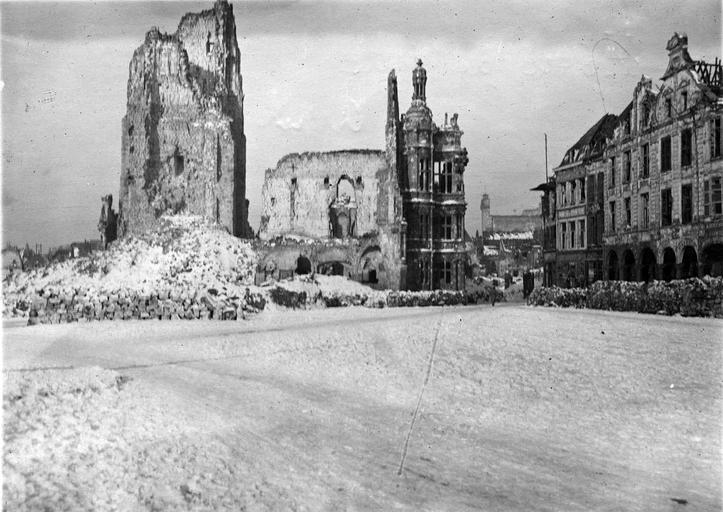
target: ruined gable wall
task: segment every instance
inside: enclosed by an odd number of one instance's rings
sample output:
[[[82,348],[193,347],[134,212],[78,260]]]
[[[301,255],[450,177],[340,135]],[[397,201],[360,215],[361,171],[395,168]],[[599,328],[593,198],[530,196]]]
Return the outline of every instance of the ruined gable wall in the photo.
[[[226,2],[217,2],[211,10],[184,16],[176,34],[161,34],[156,28],[149,31],[143,44],[135,51],[129,67],[127,112],[122,124],[122,164],[120,190],[120,235],[141,232],[153,227],[162,213],[183,211],[206,216],[216,220],[238,237],[247,234],[245,199],[245,141],[243,127],[241,80],[239,72],[239,55],[232,9]]]
[[[281,159],[274,170],[267,170],[262,192],[263,210],[259,237],[266,239],[285,234],[293,234],[326,239],[330,236],[330,224],[329,207],[337,196],[337,187],[344,176],[348,177],[352,182],[357,205],[356,236],[377,231],[380,188],[388,184],[390,175],[385,152],[372,150],[350,150],[321,153],[290,154]],[[349,186],[345,183],[341,188],[349,190]],[[361,177],[361,183],[356,182]]]

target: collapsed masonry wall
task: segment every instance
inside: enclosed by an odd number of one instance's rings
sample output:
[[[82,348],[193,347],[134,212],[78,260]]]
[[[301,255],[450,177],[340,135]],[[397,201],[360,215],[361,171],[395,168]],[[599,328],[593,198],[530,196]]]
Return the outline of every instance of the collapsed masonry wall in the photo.
[[[147,33],[144,43],[135,51],[129,66],[127,112],[122,122],[122,162],[119,205],[119,235],[124,235],[144,232],[155,227],[163,214],[181,212],[202,215],[219,223],[235,236],[249,236],[251,231],[247,221],[247,203],[245,197],[245,142],[242,104],[243,98],[239,51],[232,7],[225,1],[217,1],[213,9],[184,16],[175,34],[162,34],[155,27]]]
[[[371,288],[397,290],[403,286],[406,268],[402,259],[399,244],[399,235],[390,228],[384,227],[373,233],[357,238],[350,238],[345,240],[286,237],[280,237],[267,241],[261,241],[255,244],[254,251],[259,255],[256,276],[256,285],[269,280],[280,280],[290,278],[299,273],[340,275],[367,285]]]
[[[161,320],[188,319],[240,320],[250,313],[255,313],[264,308],[266,301],[262,295],[247,288],[244,293],[228,293],[224,290],[213,289],[190,292],[183,288],[167,288],[144,293],[136,290],[122,290],[100,292],[91,289],[77,288],[49,288],[38,292],[17,301],[13,307],[15,315],[28,311],[28,325],[51,323],[64,323],[82,320],[124,320],[135,319],[140,320],[157,319]]]
[[[376,150],[344,150],[344,151],[296,153],[284,156],[274,169],[267,170],[262,191],[262,216],[259,237],[264,241],[280,235],[297,235],[320,238],[335,238],[357,237],[377,230],[380,220],[387,222],[389,214],[388,202],[392,199],[386,191],[390,173],[385,152]],[[340,217],[346,217],[347,232],[334,231]]]

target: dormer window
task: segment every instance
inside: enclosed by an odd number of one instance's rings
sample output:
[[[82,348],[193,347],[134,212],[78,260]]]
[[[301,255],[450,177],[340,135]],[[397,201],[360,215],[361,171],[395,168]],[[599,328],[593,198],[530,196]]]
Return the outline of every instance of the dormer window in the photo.
[[[672,118],[672,102],[670,98],[666,98],[665,101],[665,109],[667,118]]]
[[[681,94],[682,108],[683,111],[686,111],[688,108],[688,95],[687,91],[683,91]]]

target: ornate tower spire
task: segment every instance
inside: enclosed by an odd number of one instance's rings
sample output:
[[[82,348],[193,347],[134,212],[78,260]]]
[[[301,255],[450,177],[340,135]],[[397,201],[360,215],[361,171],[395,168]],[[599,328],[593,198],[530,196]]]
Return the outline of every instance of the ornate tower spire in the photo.
[[[417,62],[417,66],[414,70],[412,80],[414,89],[413,100],[419,100],[422,102],[426,102],[426,83],[427,79],[426,70],[422,66],[422,61],[420,57]]]

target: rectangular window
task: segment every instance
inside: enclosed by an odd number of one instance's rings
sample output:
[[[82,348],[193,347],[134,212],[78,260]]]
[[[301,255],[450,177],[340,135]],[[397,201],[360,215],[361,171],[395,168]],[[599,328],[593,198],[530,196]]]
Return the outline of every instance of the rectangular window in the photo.
[[[611,201],[609,204],[609,209],[611,222],[610,225],[610,231],[615,233],[616,229],[616,224],[615,205],[615,201]]]
[[[425,239],[429,238],[429,213],[424,213],[420,215],[420,234],[419,238]]]
[[[429,181],[430,173],[430,162],[429,158],[421,158],[418,162],[419,188],[420,191],[428,191],[430,185]]]
[[[570,244],[570,248],[575,248],[575,225],[574,221],[569,223],[569,228]]]
[[[661,172],[665,172],[670,171],[672,167],[671,150],[671,138],[668,136],[662,138],[660,142],[661,166]]]
[[[665,107],[667,118],[671,118],[672,116],[672,102],[671,98],[667,98],[665,101]]]
[[[628,197],[624,199],[625,219],[625,224],[627,228],[631,227],[632,221],[631,198]]]
[[[721,177],[715,177],[711,179],[711,207],[713,215],[721,215],[723,212],[722,208],[721,183]]]
[[[442,277],[442,282],[448,285],[452,283],[452,262],[444,260],[443,262]]]
[[[710,216],[711,208],[710,183],[707,179],[704,183],[704,191],[703,195],[704,195],[703,199],[704,203],[704,216],[706,217]]]
[[[711,154],[711,158],[717,158],[721,156],[721,117],[718,117],[711,120],[710,125],[710,133],[711,139],[710,144]]]
[[[440,193],[452,193],[452,172],[453,174],[452,166],[452,162],[443,162],[442,165],[439,188]]]
[[[576,198],[577,193],[576,180],[572,180],[570,183],[571,190],[570,195],[570,204],[576,204],[577,200],[577,196]]]
[[[442,226],[442,235],[444,240],[452,240],[453,238],[452,229],[453,231],[453,223],[451,215],[444,215],[442,218],[443,221]]]
[[[681,132],[681,166],[683,167],[690,166],[692,162],[692,129],[686,129]]]
[[[692,222],[693,209],[692,194],[692,184],[687,184],[681,186],[681,223],[688,224]]]
[[[597,185],[596,189],[597,195],[596,201],[600,206],[602,208],[604,204],[604,172],[599,172],[597,179]]]
[[[641,178],[648,178],[649,176],[650,161],[649,148],[649,144],[642,144],[641,151],[642,159]]]
[[[640,195],[640,216],[641,214],[640,224],[642,228],[648,228],[649,224],[649,193],[644,193]]]
[[[426,258],[421,260],[420,261],[420,281],[423,288],[427,288],[430,282],[429,270],[430,266],[429,262]]]
[[[456,224],[457,234],[456,238],[459,239],[464,239],[464,216],[460,214],[456,214]]]
[[[624,156],[623,164],[624,170],[623,179],[623,183],[629,183],[631,179],[631,155],[630,151],[625,151]]]
[[[672,224],[672,208],[673,206],[672,189],[662,189],[661,192],[661,226],[668,226]]]
[[[610,160],[610,172],[609,187],[612,187],[611,188],[615,186],[616,176],[616,161],[615,157],[611,157]]]
[[[564,223],[561,223],[561,249],[566,249],[567,247],[567,223],[562,222]]]
[[[579,220],[578,223],[578,234],[579,246],[582,248],[586,247],[585,246],[585,221],[583,220]]]
[[[688,95],[687,91],[682,91],[681,94],[682,110],[685,111],[688,109]]]
[[[581,195],[581,201],[584,202],[586,201],[586,180],[583,176],[583,178],[581,178],[581,189],[580,187]],[[589,196],[594,197],[594,192]],[[589,182],[588,185],[589,187]]]

